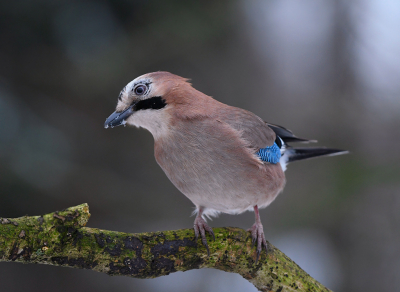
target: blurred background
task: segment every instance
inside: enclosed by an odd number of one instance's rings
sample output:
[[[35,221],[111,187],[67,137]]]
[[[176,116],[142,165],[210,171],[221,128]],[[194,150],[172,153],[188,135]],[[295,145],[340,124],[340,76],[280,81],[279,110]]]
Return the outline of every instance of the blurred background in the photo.
[[[350,155],[317,159],[292,164],[287,171],[287,187],[271,206],[261,212],[266,237],[315,278],[335,291],[396,291],[400,284],[400,3],[394,0],[314,1],[309,0],[251,1],[182,1],[106,0],[102,1],[24,0],[26,1],[0,1],[0,217],[43,214],[87,202],[93,215],[88,226],[127,232],[138,232],[188,228],[193,226],[193,204],[172,185],[154,160],[152,135],[144,130],[120,127],[110,130],[103,129],[104,121],[114,110],[119,92],[128,82],[145,73],[160,70],[191,78],[195,88],[225,103],[252,111],[267,121],[285,126],[301,137],[320,140],[318,145],[350,150]],[[252,285],[238,275],[212,270],[201,270],[178,273],[152,280],[111,277],[96,272],[39,265],[0,263],[1,290],[8,291],[183,291],[257,291]],[[235,226],[248,229],[254,222],[253,212],[236,216],[222,215],[210,222],[211,226]]]

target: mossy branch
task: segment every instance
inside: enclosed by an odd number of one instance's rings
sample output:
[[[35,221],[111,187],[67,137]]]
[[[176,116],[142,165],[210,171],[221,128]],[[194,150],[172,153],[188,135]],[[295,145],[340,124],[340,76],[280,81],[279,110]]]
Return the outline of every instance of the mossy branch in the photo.
[[[41,216],[26,216],[14,219],[6,218],[0,218],[0,261],[10,261],[53,265],[93,270],[111,275],[121,275],[139,278],[153,278],[174,272],[203,268],[213,268],[229,272],[238,273],[255,285],[261,291],[331,291],[311,277],[296,264],[280,251],[269,243],[268,254],[263,253],[258,263],[255,264],[255,251],[252,247],[250,233],[238,228],[214,228],[216,240],[209,239],[210,257],[200,242],[194,241],[194,233],[192,229],[147,233],[134,234],[84,227],[90,216],[88,205],[83,204],[78,206]]]

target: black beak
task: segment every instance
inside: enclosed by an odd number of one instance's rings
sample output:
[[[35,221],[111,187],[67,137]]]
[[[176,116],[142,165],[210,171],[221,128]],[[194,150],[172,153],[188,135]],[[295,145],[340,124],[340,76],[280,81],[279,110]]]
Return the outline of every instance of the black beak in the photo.
[[[121,112],[115,112],[110,115],[105,122],[104,127],[107,128],[112,127],[110,128],[116,127],[121,125],[125,125],[126,121],[126,120],[129,116],[133,114],[134,111],[133,108],[134,105],[132,105],[125,110]]]

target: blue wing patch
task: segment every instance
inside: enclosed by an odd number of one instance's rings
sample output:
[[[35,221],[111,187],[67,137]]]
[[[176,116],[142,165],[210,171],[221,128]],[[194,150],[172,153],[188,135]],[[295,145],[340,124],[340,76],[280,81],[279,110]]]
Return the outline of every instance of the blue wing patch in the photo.
[[[273,164],[277,164],[280,161],[281,155],[280,149],[276,143],[275,143],[271,146],[269,146],[265,148],[260,149],[256,154],[259,156],[262,161],[268,162]]]

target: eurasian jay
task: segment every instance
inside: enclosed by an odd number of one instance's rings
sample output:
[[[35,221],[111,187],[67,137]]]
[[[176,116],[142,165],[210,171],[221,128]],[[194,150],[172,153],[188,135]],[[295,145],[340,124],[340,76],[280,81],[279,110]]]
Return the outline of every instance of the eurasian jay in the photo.
[[[284,188],[286,167],[289,162],[320,156],[344,154],[348,151],[324,148],[293,148],[286,143],[291,142],[313,142],[310,140],[298,138],[288,129],[264,121],[256,115],[246,110],[221,103],[193,88],[187,79],[167,72],[155,72],[140,76],[126,85],[119,95],[116,110],[105,122],[105,128],[123,125],[131,125],[144,128],[151,132],[154,138],[155,159],[171,181],[196,206],[195,213],[194,228],[196,240],[201,236],[202,242],[209,253],[206,237],[206,231],[215,239],[213,231],[206,222],[205,217],[215,216],[219,213],[238,214],[248,210],[255,210],[255,224],[250,228],[253,244],[257,242],[256,263],[263,247],[268,250],[258,209],[267,207]]]

